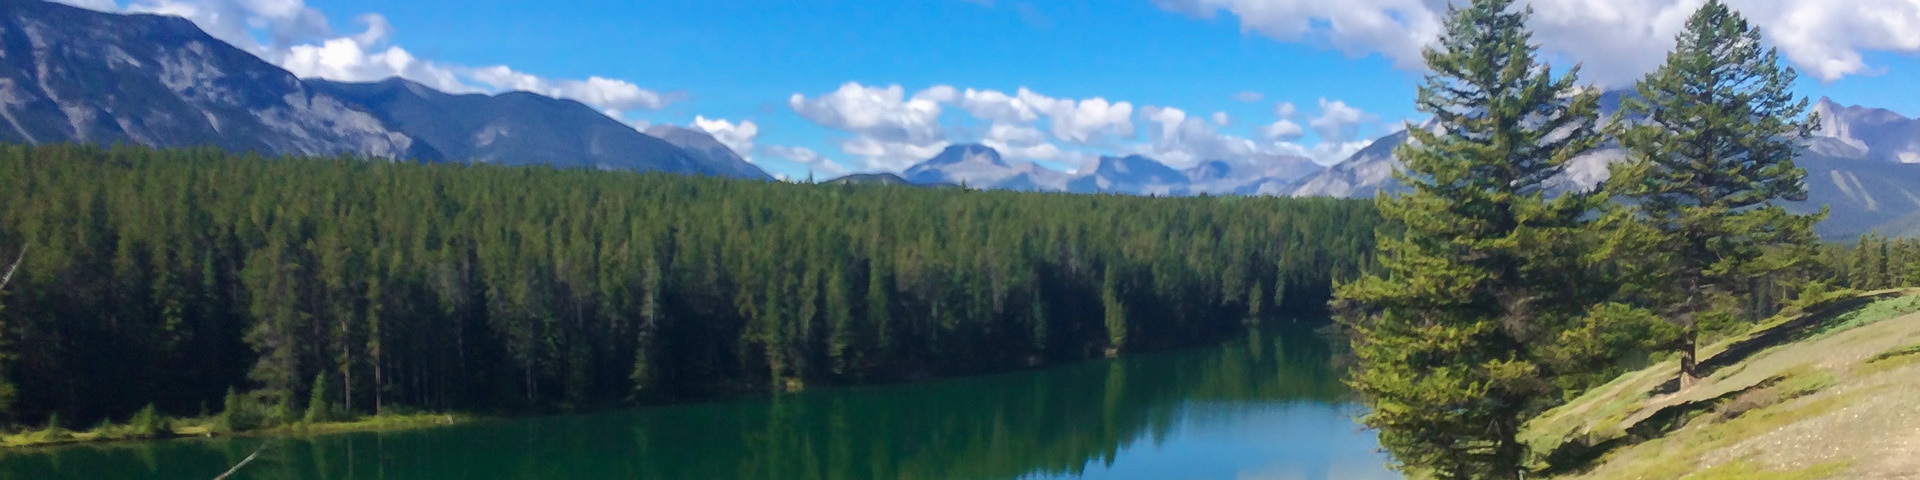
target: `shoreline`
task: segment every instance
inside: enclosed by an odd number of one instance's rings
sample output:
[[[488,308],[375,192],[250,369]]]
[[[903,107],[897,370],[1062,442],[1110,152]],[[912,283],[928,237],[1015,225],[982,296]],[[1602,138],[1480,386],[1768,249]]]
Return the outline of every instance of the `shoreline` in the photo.
[[[418,414],[394,414],[365,416],[349,420],[320,422],[300,422],[236,431],[221,431],[217,417],[166,419],[165,433],[138,432],[132,425],[117,423],[99,425],[84,431],[50,428],[0,434],[0,454],[38,449],[187,439],[261,437],[290,437],[346,433],[412,430],[445,427],[474,421],[477,417],[462,413],[422,413]]]

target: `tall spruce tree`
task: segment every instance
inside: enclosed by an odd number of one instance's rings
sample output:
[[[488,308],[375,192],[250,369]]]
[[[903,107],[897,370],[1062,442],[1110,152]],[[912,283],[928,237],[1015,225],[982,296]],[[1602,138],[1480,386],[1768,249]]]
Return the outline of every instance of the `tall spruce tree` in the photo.
[[[1527,449],[1515,438],[1524,418],[1554,397],[1548,351],[1557,331],[1585,309],[1575,240],[1601,199],[1581,191],[1550,195],[1547,181],[1561,172],[1569,160],[1597,146],[1597,95],[1576,85],[1577,68],[1557,77],[1537,57],[1524,21],[1532,13],[1508,0],[1474,0],[1470,6],[1449,8],[1444,36],[1423,54],[1431,71],[1418,91],[1418,107],[1433,116],[1433,128],[1410,128],[1412,142],[1396,152],[1405,164],[1395,177],[1411,191],[1376,197],[1384,218],[1405,227],[1399,234],[1380,231],[1379,269],[1337,289],[1341,320],[1350,330],[1358,364],[1349,381],[1372,411],[1362,421],[1379,431],[1381,443],[1405,469],[1448,479],[1519,478]]]
[[[1776,51],[1762,46],[1760,31],[1719,0],[1711,0],[1692,15],[1664,65],[1636,84],[1640,98],[1625,101],[1623,121],[1615,124],[1620,143],[1628,152],[1628,159],[1614,167],[1608,189],[1629,200],[1627,209],[1643,227],[1624,234],[1653,236],[1622,241],[1646,247],[1632,253],[1659,284],[1645,290],[1667,319],[1683,329],[1676,348],[1681,355],[1681,387],[1688,387],[1697,379],[1695,353],[1701,327],[1741,318],[1739,295],[1752,284],[1747,280],[1794,267],[1808,258],[1817,240],[1811,228],[1825,214],[1793,215],[1771,201],[1805,199],[1804,171],[1794,165],[1795,140],[1814,131],[1816,121],[1801,117],[1808,103],[1790,93],[1797,73],[1779,65]]]

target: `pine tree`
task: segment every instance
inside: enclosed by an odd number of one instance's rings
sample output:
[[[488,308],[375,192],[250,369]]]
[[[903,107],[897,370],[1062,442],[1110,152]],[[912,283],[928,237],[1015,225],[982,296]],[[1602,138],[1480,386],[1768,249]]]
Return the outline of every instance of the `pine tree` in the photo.
[[[1681,384],[1683,389],[1697,379],[1695,352],[1701,326],[1740,317],[1738,296],[1749,286],[1747,280],[1796,266],[1806,258],[1816,240],[1810,227],[1825,215],[1793,215],[1771,201],[1805,199],[1804,172],[1793,163],[1795,138],[1812,133],[1816,122],[1799,118],[1808,104],[1791,93],[1795,72],[1779,65],[1776,51],[1762,48],[1760,31],[1719,0],[1711,0],[1692,15],[1665,64],[1637,84],[1640,99],[1628,99],[1617,134],[1629,160],[1615,166],[1608,189],[1630,200],[1628,207],[1656,238],[1632,241],[1653,247],[1637,252],[1643,267],[1657,269],[1665,288],[1651,288],[1664,316],[1681,327]]]
[[[1380,268],[1336,289],[1341,322],[1350,329],[1357,366],[1349,382],[1371,410],[1362,421],[1378,431],[1381,444],[1400,462],[1399,469],[1447,479],[1518,478],[1524,471],[1526,447],[1515,438],[1524,418],[1553,395],[1547,356],[1556,331],[1586,310],[1577,290],[1560,287],[1579,283],[1575,239],[1600,198],[1580,191],[1549,195],[1547,181],[1562,171],[1567,161],[1597,146],[1597,95],[1576,86],[1577,68],[1557,78],[1537,57],[1524,21],[1532,13],[1508,0],[1474,0],[1470,6],[1449,8],[1444,36],[1423,54],[1431,71],[1417,93],[1419,109],[1433,115],[1434,128],[1409,128],[1412,142],[1395,153],[1405,164],[1394,176],[1411,191],[1375,199],[1384,218],[1405,228],[1399,235],[1386,228],[1378,233]]]
[[[308,404],[303,418],[305,422],[311,423],[331,421],[332,417],[332,411],[330,399],[331,393],[330,384],[327,373],[323,372],[316,374],[310,394]]]

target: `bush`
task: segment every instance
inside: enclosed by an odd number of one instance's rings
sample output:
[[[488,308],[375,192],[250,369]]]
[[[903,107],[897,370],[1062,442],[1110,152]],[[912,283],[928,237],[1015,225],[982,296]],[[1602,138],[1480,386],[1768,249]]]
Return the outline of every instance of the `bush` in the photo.
[[[130,434],[136,438],[160,438],[171,434],[168,419],[158,413],[156,408],[153,404],[149,404],[134,415],[129,421],[128,429]]]
[[[230,387],[224,402],[224,407],[216,427],[221,430],[228,432],[242,431],[257,428],[262,420],[252,409],[251,402]]]
[[[1851,288],[1831,286],[1827,281],[1811,281],[1802,287],[1793,302],[1789,305],[1789,309],[1796,310],[1803,313],[1815,313],[1844,301],[1857,297],[1861,292]]]

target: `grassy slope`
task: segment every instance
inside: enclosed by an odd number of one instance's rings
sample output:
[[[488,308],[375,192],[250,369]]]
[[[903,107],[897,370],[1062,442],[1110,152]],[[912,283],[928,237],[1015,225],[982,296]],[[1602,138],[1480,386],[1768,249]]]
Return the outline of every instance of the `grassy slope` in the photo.
[[[1606,479],[1795,479],[1920,478],[1920,312],[1920,290],[1887,291],[1820,314],[1783,318],[1758,326],[1749,334],[1716,344],[1702,352],[1710,372],[1701,384],[1682,392],[1672,392],[1678,364],[1670,360],[1624,376],[1530,422],[1523,438],[1554,465],[1548,472],[1557,478]]]

